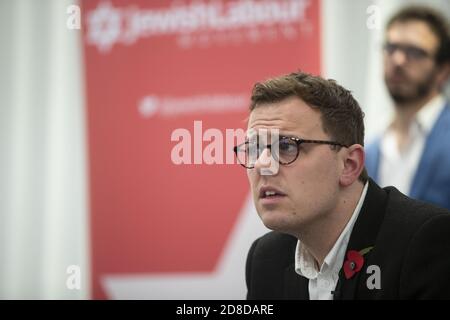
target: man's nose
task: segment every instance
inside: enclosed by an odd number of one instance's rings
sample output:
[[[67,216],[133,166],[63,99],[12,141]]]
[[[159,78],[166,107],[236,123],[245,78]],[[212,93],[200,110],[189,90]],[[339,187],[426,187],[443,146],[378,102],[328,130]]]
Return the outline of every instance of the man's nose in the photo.
[[[261,153],[258,157],[255,163],[255,168],[260,175],[274,175],[278,173],[279,165],[277,161],[272,157],[270,148],[266,147]]]
[[[255,163],[255,168],[259,169],[260,168],[264,168],[270,166],[271,159],[271,157],[272,159],[270,150],[267,146],[259,155]]]
[[[406,53],[402,50],[396,49],[392,54],[390,58],[393,64],[397,66],[399,66],[403,65],[407,62],[407,58]]]

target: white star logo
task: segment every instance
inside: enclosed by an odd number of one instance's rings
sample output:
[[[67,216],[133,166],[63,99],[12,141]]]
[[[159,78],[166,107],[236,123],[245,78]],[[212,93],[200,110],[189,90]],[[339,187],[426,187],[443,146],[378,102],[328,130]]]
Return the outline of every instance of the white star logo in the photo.
[[[110,50],[113,45],[118,41],[121,31],[121,15],[119,10],[112,7],[109,2],[101,2],[97,8],[88,15],[88,31],[87,40],[89,44],[96,45],[100,52],[104,53]]]

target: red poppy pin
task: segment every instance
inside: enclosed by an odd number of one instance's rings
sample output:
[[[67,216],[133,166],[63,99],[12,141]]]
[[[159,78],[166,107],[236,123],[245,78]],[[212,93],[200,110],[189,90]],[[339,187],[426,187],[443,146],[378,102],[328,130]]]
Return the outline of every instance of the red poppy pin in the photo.
[[[364,258],[363,256],[369,252],[374,247],[369,247],[359,251],[353,250],[351,250],[347,251],[347,256],[346,254],[347,259],[344,263],[343,268],[346,279],[348,279],[352,278],[355,273],[359,272],[364,264]]]

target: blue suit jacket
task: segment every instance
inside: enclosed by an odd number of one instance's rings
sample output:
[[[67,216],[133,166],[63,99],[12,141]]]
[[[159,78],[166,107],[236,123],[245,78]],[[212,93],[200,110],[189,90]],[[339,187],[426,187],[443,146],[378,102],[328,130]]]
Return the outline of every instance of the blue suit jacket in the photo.
[[[438,118],[426,141],[423,153],[419,162],[417,171],[414,176],[409,194],[410,197],[441,206],[450,210],[450,105],[448,102]],[[379,181],[380,143],[382,137],[377,137],[366,149],[366,167],[370,176],[377,182]]]

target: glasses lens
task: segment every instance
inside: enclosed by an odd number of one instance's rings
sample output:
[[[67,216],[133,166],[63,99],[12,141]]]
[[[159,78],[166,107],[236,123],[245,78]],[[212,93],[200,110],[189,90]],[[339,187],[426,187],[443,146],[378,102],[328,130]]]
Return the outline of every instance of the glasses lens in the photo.
[[[298,146],[297,142],[291,139],[283,137],[273,143],[270,148],[270,154],[274,160],[282,164],[287,164],[291,163],[297,159],[298,153]],[[262,153],[267,147],[265,144],[260,144],[255,140],[250,140],[236,147],[236,155],[239,163],[244,166],[248,168],[253,168],[257,160]]]
[[[384,49],[387,54],[391,55],[395,52],[394,51],[398,49],[399,48],[395,45],[388,43],[384,45]]]
[[[411,59],[418,60],[423,59],[428,56],[427,52],[420,48],[412,46],[408,46],[404,48],[404,51],[408,58]]]
[[[389,55],[392,55],[395,51],[400,50],[406,55],[407,59],[412,60],[421,60],[431,55],[424,50],[420,48],[415,46],[405,45],[401,45],[397,44],[387,43],[384,47],[385,52]]]
[[[248,168],[250,168],[254,167],[254,163],[256,162],[257,154],[257,145],[256,141],[248,141],[236,147],[236,155],[238,160],[240,164]]]
[[[298,146],[297,142],[291,139],[287,138],[282,138],[278,141],[278,145],[272,147],[272,151],[275,159],[275,155],[279,158],[279,162],[282,164],[287,164],[293,162],[297,158],[298,152]]]

